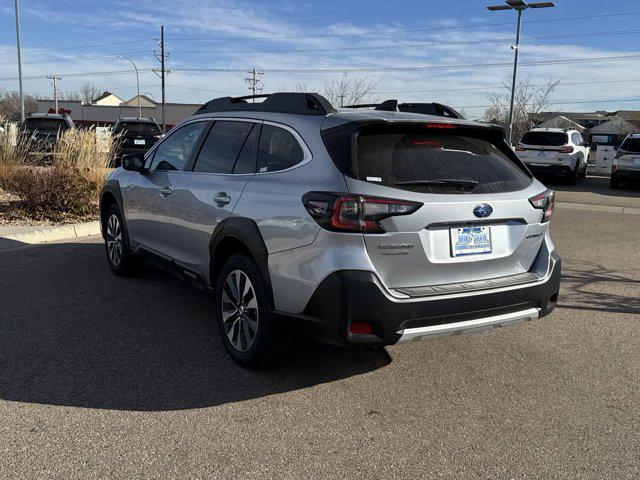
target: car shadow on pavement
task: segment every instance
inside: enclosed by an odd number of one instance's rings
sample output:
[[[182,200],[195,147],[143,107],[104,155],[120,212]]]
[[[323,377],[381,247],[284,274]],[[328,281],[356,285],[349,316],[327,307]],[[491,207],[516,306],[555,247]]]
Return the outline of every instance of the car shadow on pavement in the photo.
[[[636,198],[640,197],[640,184],[631,184],[627,183],[623,184],[617,189],[612,189],[609,184],[610,177],[590,175],[587,178],[581,179],[574,185],[568,184],[566,180],[560,177],[548,176],[544,176],[539,178],[545,185],[557,191],[563,192],[586,193],[590,193],[607,197],[615,196],[618,197],[629,197]]]
[[[562,282],[562,291],[558,307],[572,309],[634,314],[640,314],[640,277],[633,278],[634,271],[612,270],[596,263],[583,261],[579,262],[572,261],[563,263]]]
[[[42,246],[0,253],[0,399],[13,401],[118,410],[155,411],[205,407],[258,398],[363,374],[387,366],[391,360],[385,349],[350,350],[311,343],[298,343],[287,361],[272,370],[257,372],[245,370],[233,363],[225,352],[212,319],[213,300],[209,296],[159,270],[147,268],[137,277],[125,279],[114,276],[107,267],[102,245],[97,243],[68,243]]]

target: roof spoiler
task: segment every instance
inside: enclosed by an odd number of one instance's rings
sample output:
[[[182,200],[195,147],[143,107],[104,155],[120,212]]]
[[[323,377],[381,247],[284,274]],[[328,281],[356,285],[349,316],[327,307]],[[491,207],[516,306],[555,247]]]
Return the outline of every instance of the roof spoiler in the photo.
[[[390,99],[378,104],[359,104],[346,106],[345,108],[373,108],[374,110],[389,111],[394,111],[414,113],[440,116],[460,119],[464,119],[463,115],[458,112],[453,108],[446,105],[434,102],[430,103],[399,103],[398,100]]]
[[[329,101],[324,97],[316,93],[310,93],[285,92],[281,93],[265,94],[236,97],[223,97],[214,99],[202,105],[195,113],[196,114],[231,111],[254,111],[297,114],[302,115],[326,115],[337,111]],[[248,99],[264,98],[265,100],[259,103],[248,103]]]

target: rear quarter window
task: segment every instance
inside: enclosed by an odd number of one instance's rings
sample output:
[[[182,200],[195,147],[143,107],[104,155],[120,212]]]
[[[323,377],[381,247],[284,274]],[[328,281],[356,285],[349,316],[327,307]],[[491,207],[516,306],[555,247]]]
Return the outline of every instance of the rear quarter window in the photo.
[[[521,190],[529,184],[531,179],[524,171],[488,140],[450,133],[372,133],[362,132],[357,138],[357,173],[358,179],[391,187],[424,193],[495,193]]]

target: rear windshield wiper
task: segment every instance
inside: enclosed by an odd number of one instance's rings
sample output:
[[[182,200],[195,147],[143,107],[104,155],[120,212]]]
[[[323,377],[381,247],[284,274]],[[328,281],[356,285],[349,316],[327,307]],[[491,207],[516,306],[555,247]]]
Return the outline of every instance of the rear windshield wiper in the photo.
[[[477,186],[479,182],[471,180],[459,179],[434,179],[432,180],[419,180],[399,181],[394,183],[395,185],[402,186],[407,186],[411,185],[420,186],[455,187],[460,188],[464,190],[473,190]]]

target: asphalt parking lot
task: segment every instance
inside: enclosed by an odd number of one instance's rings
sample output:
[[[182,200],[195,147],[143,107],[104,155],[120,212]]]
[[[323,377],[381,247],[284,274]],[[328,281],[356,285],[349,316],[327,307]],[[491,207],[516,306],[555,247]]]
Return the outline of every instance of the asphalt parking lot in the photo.
[[[212,302],[207,295],[152,268],[131,281],[117,278],[108,271],[99,239],[0,250],[0,477],[7,478],[432,478],[639,478],[640,469],[640,216],[559,208],[552,226],[553,238],[563,258],[563,287],[558,309],[550,317],[518,327],[378,350],[349,350],[300,343],[287,364],[269,372],[244,371],[229,360],[211,323]],[[567,195],[594,195],[569,188]],[[638,203],[638,192],[630,189],[632,202]]]

